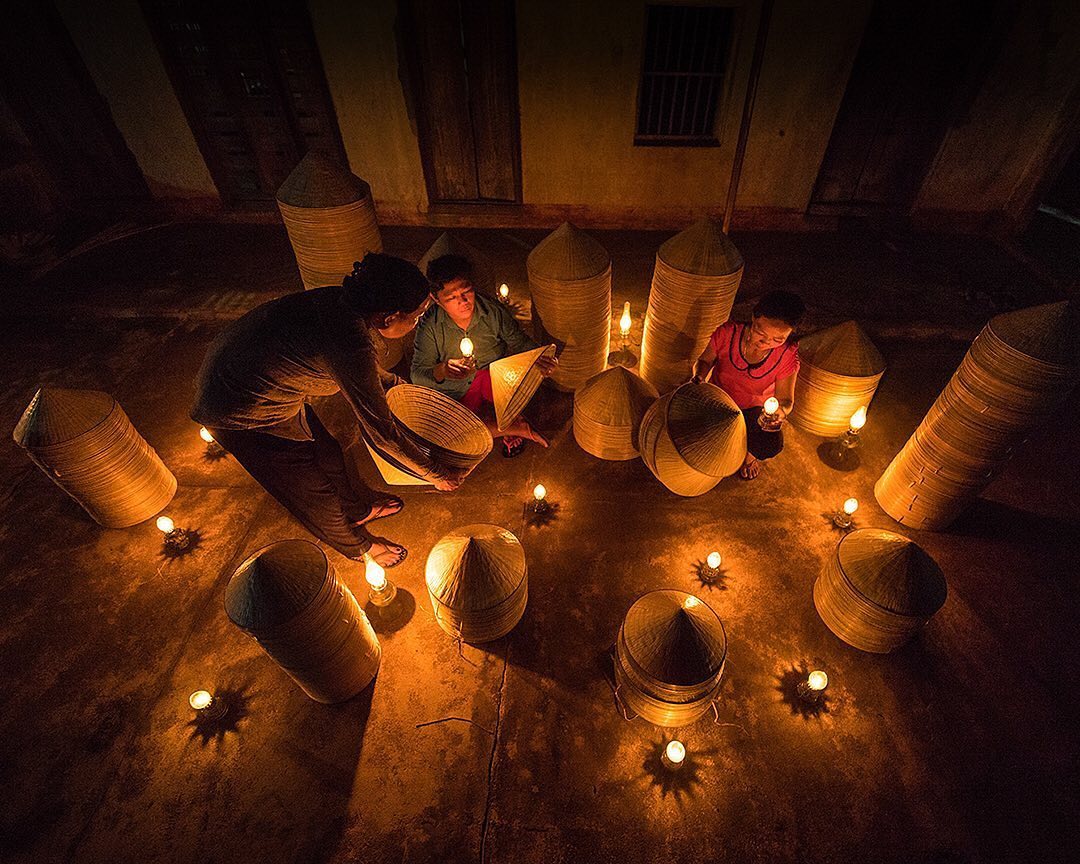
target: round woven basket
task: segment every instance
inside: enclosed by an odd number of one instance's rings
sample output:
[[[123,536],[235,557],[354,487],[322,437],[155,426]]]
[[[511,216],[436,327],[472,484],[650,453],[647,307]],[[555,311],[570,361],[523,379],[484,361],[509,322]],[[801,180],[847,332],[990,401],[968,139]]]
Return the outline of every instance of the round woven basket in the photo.
[[[574,393],[573,430],[575,439],[582,449],[600,459],[616,461],[632,459],[638,455],[637,442],[639,429],[643,418],[659,395],[654,387],[623,366],[615,366],[591,378]]]
[[[848,429],[851,416],[862,406],[869,406],[885,369],[885,363],[880,353],[855,321],[849,321],[809,335],[799,340],[800,371],[796,380],[795,407],[791,417],[792,422],[807,432],[824,437],[838,437]]]
[[[643,417],[638,435],[638,444],[642,459],[656,478],[675,494],[690,497],[703,494],[711,489],[722,479],[738,470],[744,461],[747,450],[747,430],[742,412],[727,393],[711,383],[687,383],[658,399]]]
[[[472,265],[472,284],[477,291],[489,297],[497,297],[494,271],[490,259],[483,253],[459,237],[449,232],[443,232],[420,259],[417,266],[426,277],[427,268],[431,261],[446,255],[456,255],[466,258]]]
[[[321,154],[311,150],[301,161],[278,190],[277,201],[298,265],[305,289],[339,284],[352,272],[354,262],[361,260],[368,251],[382,252],[382,242],[369,184]]]
[[[571,391],[605,368],[609,349],[611,304],[611,259],[607,251],[593,238],[566,222],[540,242],[527,257],[527,267],[532,296],[532,315],[537,338],[541,341],[553,341],[560,347],[558,371],[550,379],[560,390]]]
[[[31,460],[98,523],[109,528],[129,527],[155,515],[171,501],[177,489],[177,481],[155,451],[136,430],[117,402],[107,394],[97,391],[40,387],[13,430],[14,441],[26,450]]]
[[[494,361],[489,366],[490,375],[497,426],[500,431],[509,427],[520,415],[537,391],[543,380],[543,376],[535,364],[542,357],[555,357],[555,346],[551,344]]]
[[[867,652],[886,653],[906,643],[944,604],[947,594],[946,581],[939,567],[918,545],[906,537],[882,529],[858,529],[844,536],[815,583],[813,595],[815,606],[821,619],[836,636],[854,647]]]
[[[692,595],[678,590],[663,589],[647,593],[633,603],[620,626],[615,653],[615,676],[618,698],[645,720],[656,725],[672,727],[689,725],[705,714],[719,693],[726,659],[727,639],[721,619],[707,604]]]
[[[468,475],[490,452],[493,446],[492,436],[481,420],[474,414],[455,400],[434,390],[417,385],[401,384],[390,389],[386,395],[388,406],[407,437],[423,452],[437,463]]]
[[[432,549],[426,561],[425,579],[435,618],[445,632],[468,643],[486,642],[502,637],[516,625],[524,613],[528,597],[527,565],[523,548],[517,538],[509,531],[491,524],[471,524],[455,530],[443,536]]]
[[[998,315],[978,335],[959,367],[911,437],[876,482],[875,495],[882,508],[898,522],[918,528],[936,530],[948,526],[994,478],[1032,429],[1051,417],[1076,384],[1080,346],[1079,312],[1063,302]]]
[[[353,594],[337,575],[321,548],[305,540],[284,540],[265,547],[244,562],[232,575],[225,591],[225,610],[230,620],[254,638],[311,699],[324,703],[337,703],[353,697],[373,680],[379,669],[381,650],[376,634]]]
[[[728,320],[743,273],[743,259],[738,250],[714,220],[702,219],[665,242],[657,253],[642,338],[640,372],[662,395],[691,378],[692,365],[705,349],[711,335],[719,325]]]

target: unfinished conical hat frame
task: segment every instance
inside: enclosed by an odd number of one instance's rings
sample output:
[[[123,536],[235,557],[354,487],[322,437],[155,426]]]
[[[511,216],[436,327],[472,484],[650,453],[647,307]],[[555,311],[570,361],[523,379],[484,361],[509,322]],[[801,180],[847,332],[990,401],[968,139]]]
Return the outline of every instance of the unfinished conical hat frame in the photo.
[[[723,624],[714,610],[698,598],[681,591],[666,589],[646,593],[632,605],[621,626],[616,644],[616,681],[620,700],[649,722],[664,726],[682,726],[693,722],[703,715],[718,695],[726,658],[727,640]]]
[[[856,322],[848,321],[801,338],[798,347],[801,366],[796,382],[795,408],[790,418],[796,425],[812,434],[827,437],[842,435],[849,427],[849,420],[859,407],[869,406],[885,369],[885,363],[880,353]]]
[[[521,618],[527,602],[527,568],[523,547],[512,533],[498,526],[487,524],[472,524],[455,530],[443,536],[429,554],[425,569],[425,580],[436,619],[444,631],[466,642],[484,642],[499,638],[509,632]]]
[[[1032,429],[1052,417],[1077,383],[1077,351],[1080,338],[1076,309],[1063,302],[996,316],[978,335],[955,373],[910,438],[877,481],[874,494],[882,508],[897,521],[913,527],[936,530],[946,527],[960,514],[1004,466]]]
[[[614,366],[589,379],[574,395],[573,430],[576,441],[584,450],[597,458],[616,461],[631,459],[639,455],[636,442],[643,417],[659,396],[652,385],[624,367]]]
[[[237,568],[225,589],[225,610],[231,621],[250,635],[312,699],[324,703],[336,703],[351,698],[370,683],[380,668],[381,648],[368,619],[345,583],[338,577],[324,552],[316,544],[302,540],[285,540],[264,547]]]
[[[814,604],[824,623],[842,640],[861,650],[877,653],[886,653],[907,642],[944,604],[947,594],[947,586],[941,570],[929,555],[910,539],[882,529],[860,529],[846,534],[814,585]]]
[[[736,472],[743,463],[747,450],[747,432],[743,414],[731,397],[720,388],[710,383],[687,383],[658,399],[643,418],[638,437],[639,448],[643,460],[655,476],[673,493],[689,497],[703,494],[711,489],[723,478]]]
[[[131,526],[154,516],[172,500],[178,483],[155,451],[136,430],[117,402],[110,395],[97,391],[40,387],[13,430],[14,440],[26,450],[31,460],[58,486],[81,506],[96,521],[105,527],[120,528]]]
[[[528,256],[527,265],[531,291],[534,328],[538,339],[561,346],[559,367],[550,380],[561,390],[574,390],[589,378],[605,369],[610,339],[611,295],[611,256],[595,239],[566,222],[538,244]]]
[[[702,219],[665,242],[657,252],[649,301],[644,323],[640,365],[641,375],[656,387],[662,395],[690,378],[692,364],[704,350],[711,335],[717,327],[728,319],[743,272],[743,259],[738,250],[716,222],[710,219]]]
[[[305,289],[339,284],[352,272],[353,264],[370,251],[382,252],[382,242],[370,188],[367,183],[325,155],[310,150],[277,191],[277,202],[292,245]]]
[[[541,357],[555,357],[555,345],[550,344],[494,361],[489,365],[489,369],[497,427],[501,432],[513,424],[535,394],[544,379],[536,364]]]
[[[489,297],[497,297],[494,272],[490,259],[486,255],[458,236],[449,232],[443,232],[421,258],[417,265],[421,272],[427,275],[427,268],[431,261],[446,255],[456,255],[466,258],[472,265],[472,284],[477,291]]]

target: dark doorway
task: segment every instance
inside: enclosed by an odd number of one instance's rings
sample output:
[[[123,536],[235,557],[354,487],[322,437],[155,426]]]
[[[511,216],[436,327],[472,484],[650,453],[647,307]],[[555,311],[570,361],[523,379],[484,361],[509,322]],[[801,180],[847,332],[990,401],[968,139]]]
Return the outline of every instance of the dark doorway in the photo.
[[[813,193],[809,212],[819,214],[906,216],[951,123],[958,122],[967,111],[1005,34],[1005,25],[1015,12],[1016,0],[958,0],[942,4],[939,0],[877,0],[871,13]]]
[[[246,0],[226,3],[209,0],[143,0],[143,6],[169,75],[225,206],[236,209],[270,207],[279,186],[308,150],[320,150],[347,165],[335,114],[304,0]]]
[[[514,204],[520,202],[520,158],[515,17],[513,0],[400,0],[399,39],[408,64],[408,95],[415,116],[428,195],[432,204]]]

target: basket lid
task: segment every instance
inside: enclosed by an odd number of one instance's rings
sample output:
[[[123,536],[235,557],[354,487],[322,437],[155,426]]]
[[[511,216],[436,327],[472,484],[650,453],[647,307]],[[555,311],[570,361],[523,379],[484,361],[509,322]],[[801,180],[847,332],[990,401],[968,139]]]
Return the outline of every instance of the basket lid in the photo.
[[[883,373],[885,366],[884,358],[859,325],[853,319],[816,332],[800,339],[798,344],[799,354],[803,361],[821,370],[838,375],[854,377],[870,377]]]
[[[737,272],[744,264],[741,253],[715,220],[708,218],[703,218],[674,236],[661,245],[657,255],[668,266],[688,274],[704,276],[722,276]]]
[[[371,194],[369,184],[349,171],[346,167],[324,154],[312,150],[307,153],[282,184],[277,193],[277,200],[287,205],[304,208],[321,208],[343,206],[363,199]]]
[[[490,377],[497,424],[499,430],[504,430],[514,422],[535,394],[543,380],[542,374],[534,368],[538,359],[543,356],[554,357],[557,348],[554,344],[550,344],[493,361],[489,366]]]
[[[104,392],[89,390],[41,387],[37,391],[13,431],[13,439],[22,447],[31,448],[55,445],[70,441],[89,431],[106,419],[116,405],[115,399]]]
[[[439,540],[428,555],[425,571],[426,585],[431,596],[440,603],[455,610],[465,612],[489,609],[503,602],[520,587],[526,575],[525,553],[520,542],[510,531],[492,524],[471,524],[451,531]]]
[[[631,658],[646,673],[660,682],[681,686],[688,686],[705,682],[716,676],[722,668],[726,657],[727,639],[721,620],[714,610],[695,596],[679,590],[663,589],[650,592],[637,599],[627,612],[622,628],[623,642]]]
[[[631,426],[639,422],[645,411],[659,396],[657,389],[651,384],[623,366],[614,366],[590,378],[574,394],[574,411],[604,426]]]
[[[863,596],[884,609],[898,614],[929,617],[944,605],[948,588],[943,573],[934,560],[919,546],[907,537],[882,529],[865,528],[852,531],[840,541],[837,552],[840,567],[847,581]]]
[[[1077,366],[1080,349],[1080,302],[1060,301],[1001,314],[991,319],[988,326],[996,336],[1017,351],[1042,362],[1069,367]]]
[[[327,578],[329,565],[325,553],[314,543],[304,540],[286,540],[273,543],[261,549],[239,566],[230,579],[225,591],[225,609],[228,616],[236,625],[247,630],[258,631],[274,627],[290,621],[311,604]]]
[[[611,264],[610,254],[598,241],[569,222],[565,222],[546,237],[528,254],[527,267],[530,273],[535,272],[547,278],[565,281],[574,281],[593,278],[604,273]]]
[[[418,268],[426,275],[428,266],[430,262],[445,255],[456,255],[466,258],[473,266],[472,280],[475,289],[489,296],[495,296],[495,279],[490,260],[486,255],[456,235],[449,232],[443,232],[428,249],[417,263]]]
[[[725,391],[713,384],[687,382],[671,393],[667,414],[667,431],[680,456],[694,469],[709,476],[725,476],[735,455],[741,459],[745,456],[746,440],[745,420],[739,407]]]

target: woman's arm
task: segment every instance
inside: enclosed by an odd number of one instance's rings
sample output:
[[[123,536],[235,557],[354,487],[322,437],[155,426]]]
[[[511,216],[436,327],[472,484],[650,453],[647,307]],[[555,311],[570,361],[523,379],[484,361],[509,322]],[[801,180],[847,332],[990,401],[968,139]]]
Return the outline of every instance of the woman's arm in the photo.
[[[694,364],[692,381],[701,382],[707,380],[709,374],[716,360],[717,355],[711,339],[702,355]]]
[[[775,396],[780,404],[780,410],[785,417],[793,411],[795,387],[798,372],[797,368],[796,371],[785,377],[776,381],[775,386]]]

